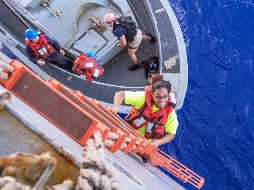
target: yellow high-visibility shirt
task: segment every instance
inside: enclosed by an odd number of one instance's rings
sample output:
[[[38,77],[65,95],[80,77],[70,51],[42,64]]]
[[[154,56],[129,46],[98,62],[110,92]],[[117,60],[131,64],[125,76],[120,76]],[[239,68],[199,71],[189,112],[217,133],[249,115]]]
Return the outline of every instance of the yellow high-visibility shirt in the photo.
[[[145,91],[138,91],[134,92],[130,91],[125,91],[125,103],[133,106],[137,109],[139,110],[143,105],[145,102]],[[173,110],[168,116],[168,118],[165,124],[164,128],[166,133],[176,134],[176,132],[178,125],[178,121],[177,116],[175,112],[175,110]],[[139,134],[143,136],[145,135],[146,127],[146,126],[143,127],[137,130]],[[153,105],[153,111],[155,112],[161,109]]]

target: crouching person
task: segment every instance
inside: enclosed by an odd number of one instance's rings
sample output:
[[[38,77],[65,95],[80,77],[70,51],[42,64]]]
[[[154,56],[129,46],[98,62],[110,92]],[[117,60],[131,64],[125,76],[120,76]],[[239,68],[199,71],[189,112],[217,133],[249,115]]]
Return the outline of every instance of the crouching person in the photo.
[[[150,35],[143,35],[141,30],[136,27],[136,24],[129,15],[126,17],[122,16],[118,18],[112,13],[107,13],[104,18],[106,24],[113,28],[112,32],[119,40],[119,42],[118,47],[121,48],[127,45],[128,45],[128,54],[133,65],[128,68],[129,71],[133,71],[137,69],[139,69],[138,59],[136,55],[136,52],[142,40],[147,40],[151,42],[153,42],[156,40],[154,36],[149,34]]]
[[[36,30],[32,29],[27,29],[25,32],[25,38],[26,36],[25,42],[27,46],[26,51],[31,61],[40,65],[45,65],[45,63],[57,63],[57,65],[69,71],[71,70],[73,63],[73,62],[65,57],[64,58],[65,53],[63,49],[61,47],[56,41],[43,34],[39,34]]]
[[[75,59],[72,71],[80,76],[86,80],[90,82],[94,79],[95,79],[103,75],[104,73],[104,69],[102,66],[103,63],[98,59],[97,58],[96,54],[91,51],[87,51],[86,53],[83,53]]]

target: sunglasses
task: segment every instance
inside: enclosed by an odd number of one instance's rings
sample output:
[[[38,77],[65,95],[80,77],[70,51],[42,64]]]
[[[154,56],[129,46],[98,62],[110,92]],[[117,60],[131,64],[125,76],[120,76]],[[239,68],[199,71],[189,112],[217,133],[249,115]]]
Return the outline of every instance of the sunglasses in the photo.
[[[163,100],[161,99],[166,100],[168,97],[168,95],[164,95],[166,96],[154,96],[154,98],[158,100]]]
[[[108,25],[112,23],[112,20],[111,22],[107,21],[106,20],[106,24],[108,24]]]

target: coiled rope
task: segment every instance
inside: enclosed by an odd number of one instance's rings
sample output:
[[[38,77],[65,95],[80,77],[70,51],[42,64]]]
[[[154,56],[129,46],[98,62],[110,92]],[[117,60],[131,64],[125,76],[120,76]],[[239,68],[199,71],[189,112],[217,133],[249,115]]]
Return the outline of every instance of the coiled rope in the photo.
[[[13,177],[5,176],[6,177],[1,177],[0,180],[0,190],[30,190],[32,189],[28,186],[22,184],[16,181]]]
[[[1,93],[0,94],[0,109],[1,111],[4,107],[6,102],[7,101],[11,98],[11,94],[9,92],[5,91]]]
[[[76,190],[111,190],[117,190],[118,188],[117,183],[118,181],[118,177],[116,173],[114,168],[107,162],[104,156],[103,142],[102,141],[101,135],[99,131],[95,131],[93,135],[93,140],[92,138],[87,141],[87,145],[84,149],[84,159],[81,167],[77,185],[75,189]]]
[[[15,70],[14,69],[13,67],[9,65],[10,61],[5,55],[0,52],[0,79],[5,80],[7,80],[9,77],[8,72],[10,73],[11,73]],[[6,70],[7,72],[5,72]]]
[[[118,177],[115,170],[112,165],[107,162],[104,156],[104,148],[100,132],[96,131],[93,135],[93,138],[91,138],[87,141],[87,145],[84,149],[84,158],[82,162],[77,183],[75,190],[118,190]],[[28,186],[16,181],[16,179],[8,176],[0,177],[0,190],[35,190],[39,189],[48,190],[73,190],[73,182],[70,180],[66,180],[61,184],[50,187],[38,188],[43,186],[50,174],[43,177],[46,179],[40,179],[34,187]],[[37,163],[44,164],[50,164],[55,166],[56,160],[47,154],[39,156],[35,155],[21,153],[17,153],[7,158],[5,157],[0,157],[0,166],[20,165],[33,165]],[[50,172],[52,172],[52,167]]]

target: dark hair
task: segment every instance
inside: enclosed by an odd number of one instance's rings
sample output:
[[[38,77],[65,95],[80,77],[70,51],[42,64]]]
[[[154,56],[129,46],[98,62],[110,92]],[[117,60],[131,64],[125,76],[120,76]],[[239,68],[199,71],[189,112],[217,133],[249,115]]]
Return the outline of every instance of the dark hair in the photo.
[[[171,85],[169,81],[167,81],[163,80],[163,76],[159,74],[155,74],[150,77],[152,85],[152,92],[153,94],[155,90],[157,89],[166,88],[170,94],[171,90]]]

